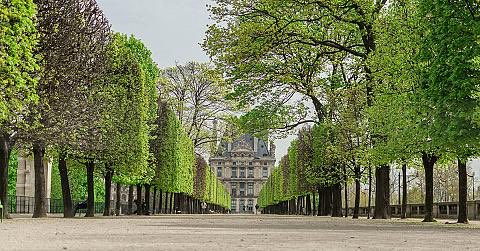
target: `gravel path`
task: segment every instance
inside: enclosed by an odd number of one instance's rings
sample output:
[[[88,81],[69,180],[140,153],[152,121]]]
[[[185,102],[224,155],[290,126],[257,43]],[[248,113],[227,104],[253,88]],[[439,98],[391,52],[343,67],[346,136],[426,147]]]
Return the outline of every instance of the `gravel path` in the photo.
[[[418,220],[401,221],[396,219],[390,220],[365,220],[337,219],[326,217],[263,216],[221,215],[162,215],[164,216],[107,218],[101,217],[91,219],[81,218],[70,219],[54,218],[43,219],[17,218],[0,223],[0,250],[361,250],[410,250],[414,249],[427,250],[453,250],[480,249],[480,222],[473,222],[468,226],[448,225],[443,222],[423,224]]]

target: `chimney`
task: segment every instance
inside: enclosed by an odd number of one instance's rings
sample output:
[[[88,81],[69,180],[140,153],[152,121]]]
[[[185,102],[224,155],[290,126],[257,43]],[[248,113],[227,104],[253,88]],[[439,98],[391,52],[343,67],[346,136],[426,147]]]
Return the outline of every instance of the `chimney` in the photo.
[[[254,153],[257,153],[258,151],[258,138],[254,137],[253,138],[253,145],[254,145],[253,149]]]
[[[274,141],[270,141],[270,155],[274,157],[275,157],[276,145],[275,147]]]

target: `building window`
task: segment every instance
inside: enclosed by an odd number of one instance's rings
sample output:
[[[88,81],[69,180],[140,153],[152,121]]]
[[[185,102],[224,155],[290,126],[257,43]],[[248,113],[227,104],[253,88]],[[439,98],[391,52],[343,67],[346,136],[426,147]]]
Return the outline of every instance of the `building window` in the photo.
[[[217,177],[222,177],[222,167],[217,167]]]
[[[236,167],[232,167],[231,171],[232,169],[231,178],[237,178],[237,168]]]
[[[231,164],[235,166],[236,164],[236,162],[234,162]]]
[[[247,210],[249,211],[253,211],[253,199],[249,199],[248,202]]]
[[[268,165],[268,162],[266,161],[262,164],[264,165]]]
[[[262,170],[262,174],[263,178],[267,178],[268,176],[268,168],[266,167],[265,166]]]
[[[254,171],[253,167],[249,167],[248,170],[248,178],[254,178]]]
[[[253,166],[253,162],[249,162],[249,166]]]
[[[237,183],[231,183],[231,196],[236,196],[237,194]]]
[[[220,162],[216,163],[220,166],[222,165],[222,162]]]
[[[247,186],[247,193],[250,197],[251,196],[254,194],[254,184],[253,182],[249,182]]]
[[[240,196],[245,196],[245,182],[240,182]]]
[[[245,200],[244,199],[240,199],[239,208],[240,211],[245,211],[246,210],[245,205]]]
[[[240,170],[240,178],[245,178],[246,177],[245,174],[245,167],[241,167]]]
[[[236,211],[237,203],[236,202],[238,201],[234,200],[231,200],[231,209],[232,211]]]

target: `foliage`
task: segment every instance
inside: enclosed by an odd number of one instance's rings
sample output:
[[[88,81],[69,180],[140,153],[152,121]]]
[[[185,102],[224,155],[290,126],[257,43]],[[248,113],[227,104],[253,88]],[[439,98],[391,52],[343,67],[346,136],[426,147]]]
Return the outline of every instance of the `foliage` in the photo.
[[[0,2],[0,108],[0,130],[10,134],[10,129],[6,128],[8,124],[13,124],[17,126],[26,126],[25,121],[21,119],[20,114],[24,114],[28,113],[27,105],[38,103],[38,96],[36,92],[36,85],[38,80],[34,73],[40,70],[37,63],[38,57],[34,54],[38,41],[38,35],[34,20],[35,20],[36,8],[32,0],[14,0]]]
[[[17,172],[18,166],[18,151],[16,150],[12,150],[10,157],[8,169],[8,178],[9,176],[8,183],[8,195],[11,196],[15,197],[16,195]]]
[[[156,91],[156,86],[159,75],[159,70],[151,57],[151,53],[142,42],[133,36],[129,37],[119,33],[115,33],[107,51],[107,73],[105,77],[108,85],[102,86],[98,99],[102,101],[102,129],[101,134],[104,140],[101,150],[96,157],[114,166],[117,173],[116,180],[126,184],[149,183],[154,175],[152,164],[152,157],[150,153],[150,137],[156,117],[158,95]]]
[[[38,72],[40,79],[37,91],[40,97],[40,104],[29,108],[35,111],[40,123],[37,129],[24,132],[27,142],[40,141],[48,145],[72,151],[80,151],[94,147],[92,139],[96,138],[99,118],[98,109],[98,104],[92,102],[93,92],[105,70],[105,48],[110,36],[110,26],[95,0],[61,0],[34,0],[38,8],[37,21],[37,26],[39,33],[39,44],[36,53],[42,56],[42,65],[43,71]],[[31,124],[35,118],[29,118]]]
[[[227,87],[220,73],[212,68],[209,64],[193,62],[189,62],[184,65],[177,65],[174,67],[170,67],[162,71],[162,84],[160,92],[163,100],[169,103],[172,109],[180,120],[188,135],[192,140],[197,153],[211,153],[209,147],[215,144],[218,136],[224,134],[227,128],[228,118],[231,115],[234,102],[225,99],[227,92]]]
[[[192,142],[182,127],[180,122],[172,111],[165,103],[161,103],[158,110],[157,127],[154,132],[155,138],[152,143],[152,148],[155,152],[153,153],[156,160],[156,176],[155,181],[159,188],[167,192],[184,193],[189,195],[193,195],[194,179],[194,174],[195,156]]]

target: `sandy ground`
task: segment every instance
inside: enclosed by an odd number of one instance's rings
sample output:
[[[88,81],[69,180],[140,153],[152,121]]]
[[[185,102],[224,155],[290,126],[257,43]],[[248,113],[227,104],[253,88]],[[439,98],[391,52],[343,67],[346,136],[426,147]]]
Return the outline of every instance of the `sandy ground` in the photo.
[[[148,217],[87,218],[65,219],[53,217],[46,219],[33,219],[25,217],[17,217],[0,224],[0,250],[362,250],[453,250],[480,249],[480,222],[473,222],[467,226],[447,225],[443,221],[435,223],[422,223],[418,220],[401,221],[397,219],[389,220],[369,220],[335,219],[327,217],[262,216],[220,215],[164,215]]]

